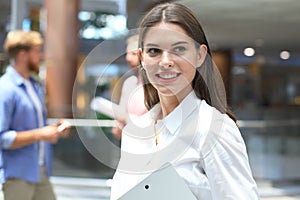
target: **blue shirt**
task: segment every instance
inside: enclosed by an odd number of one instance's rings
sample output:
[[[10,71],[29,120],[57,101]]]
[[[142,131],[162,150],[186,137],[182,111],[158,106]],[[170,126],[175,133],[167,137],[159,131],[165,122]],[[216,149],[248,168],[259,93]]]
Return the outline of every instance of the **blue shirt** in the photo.
[[[23,179],[23,180],[31,182],[39,182],[40,178],[39,153],[39,143],[38,141],[24,147],[13,149],[9,149],[16,137],[16,134],[21,131],[31,130],[39,127],[37,112],[34,105],[29,96],[26,90],[23,77],[12,67],[8,67],[7,71],[0,79],[0,147],[2,151],[2,168],[4,172],[0,176],[3,174],[4,177],[0,177],[0,179],[15,178]],[[44,125],[46,125],[46,109],[44,101],[44,91],[42,86],[32,78],[29,78],[41,102],[43,111]],[[51,173],[52,144],[45,142],[45,164],[48,177]]]
[[[4,177],[4,173],[2,163],[2,154],[0,151],[0,184],[4,183],[5,182]]]

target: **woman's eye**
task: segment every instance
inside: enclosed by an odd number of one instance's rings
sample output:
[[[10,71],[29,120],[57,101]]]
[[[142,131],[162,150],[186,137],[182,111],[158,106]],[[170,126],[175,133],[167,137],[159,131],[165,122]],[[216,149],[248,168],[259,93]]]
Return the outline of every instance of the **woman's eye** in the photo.
[[[176,47],[172,50],[176,53],[181,53],[185,51],[186,49],[186,48],[182,46],[177,46],[179,47]]]
[[[160,53],[162,51],[160,49],[156,48],[149,48],[147,51],[147,52],[150,56],[154,56]]]

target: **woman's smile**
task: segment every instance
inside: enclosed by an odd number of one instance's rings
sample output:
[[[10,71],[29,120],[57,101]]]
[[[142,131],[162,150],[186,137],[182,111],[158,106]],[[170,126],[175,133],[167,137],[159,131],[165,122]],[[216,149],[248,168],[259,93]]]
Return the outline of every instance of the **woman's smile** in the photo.
[[[196,72],[196,67],[200,66],[199,59],[199,48],[196,48],[195,41],[189,37],[181,27],[175,24],[169,23],[158,23],[148,30],[144,39],[144,47],[141,56],[142,63],[147,74],[148,79],[157,90],[159,95],[170,96],[178,95],[183,96],[191,91],[191,84]],[[167,35],[169,37],[160,37],[163,35]]]
[[[181,74],[182,73],[170,72],[160,72],[162,73],[157,73],[156,76],[159,80],[165,82],[169,82],[176,81],[177,79]]]

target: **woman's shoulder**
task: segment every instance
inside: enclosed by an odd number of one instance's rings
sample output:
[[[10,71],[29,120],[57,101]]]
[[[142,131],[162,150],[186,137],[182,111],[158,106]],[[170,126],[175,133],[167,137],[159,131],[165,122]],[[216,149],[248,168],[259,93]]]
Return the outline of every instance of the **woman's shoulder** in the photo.
[[[147,130],[153,128],[153,124],[154,122],[149,111],[144,114],[139,116],[131,115],[126,125],[123,129],[123,133],[129,135],[134,138],[138,138],[142,136],[147,135],[149,131]],[[152,130],[151,132],[153,132]]]
[[[201,100],[201,103],[199,111],[199,116],[203,118],[209,118],[210,123],[215,125],[215,123],[220,123],[224,126],[225,125],[231,126],[233,128],[238,128],[236,123],[231,119],[229,115],[225,113],[221,113],[219,110],[212,106],[208,104],[205,100]],[[212,124],[211,126],[213,126]]]
[[[138,81],[138,78],[134,75],[130,75],[132,76],[127,77],[124,81],[123,85],[126,86],[131,85],[129,86],[133,85],[136,85]]]
[[[201,103],[202,113],[200,108],[200,118],[206,119],[204,126],[206,126],[205,133],[206,137],[202,147],[201,153],[205,156],[212,152],[212,151],[217,149],[216,146],[225,146],[229,144],[234,145],[241,145],[242,148],[244,148],[244,142],[239,129],[235,122],[226,114],[219,111],[215,108],[209,105],[205,101]]]

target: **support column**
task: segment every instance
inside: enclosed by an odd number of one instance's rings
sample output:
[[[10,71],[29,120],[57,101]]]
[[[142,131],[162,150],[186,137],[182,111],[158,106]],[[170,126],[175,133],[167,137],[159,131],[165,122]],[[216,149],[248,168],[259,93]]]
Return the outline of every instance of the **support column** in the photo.
[[[146,7],[149,3],[148,4],[149,0],[127,0],[127,25],[129,30],[132,29],[137,29],[138,27],[138,23],[140,19],[143,15],[145,11]]]
[[[79,0],[45,0],[45,5],[47,12],[47,21],[45,37],[45,61],[47,69],[46,83],[47,93],[47,101],[49,116],[52,117],[72,117],[72,97],[73,85],[75,81],[77,69],[79,40],[78,35],[78,22],[77,17],[79,9]]]
[[[129,29],[136,29],[138,28],[138,24],[139,22],[146,12],[156,4],[164,2],[172,1],[170,0],[155,0],[157,1],[149,0],[127,0],[127,15],[128,19],[127,25]]]
[[[230,105],[231,93],[231,75],[232,59],[232,55],[231,50],[227,49],[222,49],[218,50],[214,50],[212,53],[212,57],[219,70],[224,82],[226,92],[226,96],[228,105]]]
[[[22,29],[22,25],[24,17],[25,7],[25,1],[21,0],[12,0],[11,3],[11,30]]]

